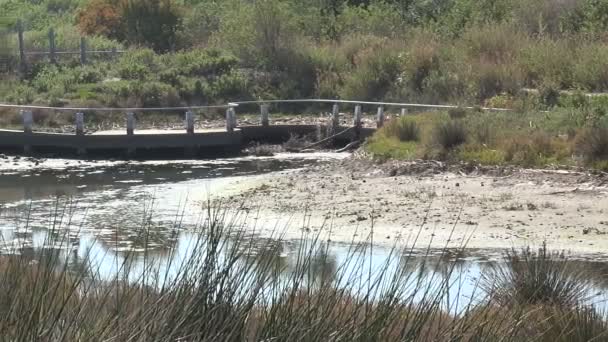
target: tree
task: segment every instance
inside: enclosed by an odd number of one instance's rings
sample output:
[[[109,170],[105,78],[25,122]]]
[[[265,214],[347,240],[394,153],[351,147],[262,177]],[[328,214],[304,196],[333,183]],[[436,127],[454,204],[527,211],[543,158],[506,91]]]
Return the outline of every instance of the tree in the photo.
[[[150,47],[158,52],[164,52],[173,50],[175,46],[176,34],[180,28],[182,23],[182,18],[178,7],[170,0],[124,0],[122,8],[122,16],[125,26],[125,39],[128,43],[135,44],[142,44]]]
[[[120,7],[119,0],[92,0],[77,12],[77,24],[81,33],[88,35],[102,35],[113,39],[124,40],[124,26],[121,19],[122,15],[120,11]]]

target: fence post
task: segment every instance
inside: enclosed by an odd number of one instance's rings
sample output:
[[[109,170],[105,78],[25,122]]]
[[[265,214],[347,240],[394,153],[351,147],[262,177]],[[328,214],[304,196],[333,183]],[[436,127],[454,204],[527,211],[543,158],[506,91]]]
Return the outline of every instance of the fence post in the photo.
[[[131,136],[132,135],[134,134],[135,124],[135,116],[133,112],[128,112],[127,115],[127,135]]]
[[[407,116],[408,114],[408,109],[406,108],[401,108],[401,116]]]
[[[187,133],[190,134],[194,134],[194,115],[192,111],[186,111],[185,115],[186,129]]]
[[[25,52],[23,33],[23,24],[21,20],[19,20],[17,24],[18,34],[18,40],[20,59],[20,70],[22,74],[22,77],[27,71],[27,64]]]
[[[336,102],[333,106],[332,111],[332,132],[337,132],[339,124],[339,106]]]
[[[85,37],[81,37],[80,42],[80,61],[82,65],[86,64],[87,63],[86,48],[86,39]]]
[[[116,47],[112,47],[111,50],[111,55],[112,59],[116,59],[118,54],[117,51]]]
[[[260,119],[262,127],[263,126],[269,126],[269,105],[267,104],[262,104],[260,107],[261,115]]]
[[[383,126],[384,122],[384,108],[383,106],[379,106],[377,112],[377,128],[381,128]]]
[[[54,64],[56,63],[56,52],[55,37],[55,33],[53,28],[50,28],[49,31],[48,35],[49,39],[49,54],[50,62]]]

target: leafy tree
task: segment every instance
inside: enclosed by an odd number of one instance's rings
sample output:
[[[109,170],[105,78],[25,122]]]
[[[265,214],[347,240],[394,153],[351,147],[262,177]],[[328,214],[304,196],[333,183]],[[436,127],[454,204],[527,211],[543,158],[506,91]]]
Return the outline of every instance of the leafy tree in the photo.
[[[182,23],[182,19],[179,8],[170,0],[125,0],[122,6],[122,16],[125,26],[125,40],[132,44],[139,44],[148,46],[159,52],[164,52],[173,50],[175,46],[176,34],[180,28]]]
[[[100,35],[119,40],[124,40],[124,27],[121,14],[119,0],[93,0],[77,12],[77,24],[80,31],[87,35]]]

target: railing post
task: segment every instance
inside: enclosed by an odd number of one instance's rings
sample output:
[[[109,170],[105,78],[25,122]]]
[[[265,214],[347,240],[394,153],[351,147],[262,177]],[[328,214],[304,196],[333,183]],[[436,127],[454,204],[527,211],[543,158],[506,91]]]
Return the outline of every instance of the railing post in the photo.
[[[401,116],[407,116],[408,114],[408,109],[406,108],[401,108]]]
[[[336,102],[333,106],[332,111],[332,132],[337,132],[339,125],[339,106]]]
[[[354,115],[354,126],[357,128],[361,128],[362,114],[362,109],[361,105],[357,105],[355,106]]]
[[[83,136],[84,134],[84,113],[80,112],[75,113],[75,117],[76,135],[78,136]],[[79,144],[79,146],[77,149],[77,153],[78,155],[82,155],[86,154],[86,150],[83,146]]]
[[[228,132],[232,132],[234,130],[235,126],[234,124],[235,120],[234,108],[231,107],[226,110],[226,129]]]
[[[236,111],[234,107],[232,108],[231,109],[232,128],[236,128],[238,124],[237,121]]]
[[[19,20],[17,24],[18,34],[19,56],[20,54],[20,69],[22,77],[24,77],[26,72],[27,72],[27,64],[25,51],[23,34],[24,32],[23,24],[21,20]]]
[[[76,135],[80,135],[78,136],[84,135],[84,113],[80,112],[77,112],[75,115],[75,121],[76,131]]]
[[[33,124],[33,114],[31,110],[22,110],[21,113],[23,121],[24,129],[24,133],[28,134],[32,134],[33,130],[32,128]],[[25,143],[23,149],[24,147],[24,153],[28,155],[31,151],[31,145],[27,143]]]
[[[49,31],[48,35],[49,39],[49,58],[51,63],[55,64],[56,62],[56,54],[55,37],[55,33],[53,28],[50,28]]]
[[[188,134],[194,134],[194,115],[192,111],[186,111],[185,116],[186,130]]]
[[[86,48],[86,39],[85,37],[81,37],[80,44],[80,61],[82,65],[85,65],[87,63]]]
[[[134,135],[135,123],[136,123],[135,116],[133,112],[128,112],[127,115],[127,135],[132,136],[130,135]]]
[[[383,106],[379,106],[377,112],[377,128],[381,128],[383,126],[384,122],[384,108]]]
[[[25,133],[31,134],[33,130],[32,128],[33,124],[33,114],[31,110],[22,110],[21,113],[23,122],[24,130]]]
[[[261,112],[260,121],[262,126],[269,126],[269,105],[267,104],[262,104],[260,107],[260,114]]]

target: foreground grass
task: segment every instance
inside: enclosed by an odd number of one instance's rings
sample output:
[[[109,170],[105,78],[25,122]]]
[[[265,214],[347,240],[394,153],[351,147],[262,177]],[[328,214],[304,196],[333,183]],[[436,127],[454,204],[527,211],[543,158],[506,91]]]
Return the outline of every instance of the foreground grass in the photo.
[[[438,262],[427,272],[416,272],[416,262],[411,252],[394,249],[389,260],[371,270],[366,261],[372,248],[368,243],[351,247],[345,264],[333,267],[321,267],[329,261],[323,242],[317,240],[307,241],[295,250],[296,263],[288,268],[279,260],[276,242],[270,240],[262,246],[241,233],[237,224],[226,219],[222,213],[209,210],[209,220],[201,227],[191,256],[162,270],[147,251],[128,253],[116,274],[107,279],[87,256],[76,263],[50,249],[1,257],[0,264],[0,335],[7,340],[78,340],[151,341],[195,340],[214,341],[480,341],[492,340],[513,341],[603,341],[608,339],[606,318],[585,303],[584,298],[589,288],[566,258],[541,249],[538,253],[527,251],[507,255],[508,263],[495,266],[481,282],[479,296],[459,310],[451,309],[450,291],[454,277],[460,276],[454,263],[445,261],[451,254],[446,250],[439,259],[428,258],[422,264]],[[140,234],[144,242],[151,231],[144,225]],[[50,235],[61,240],[60,233]]]
[[[532,111],[512,112],[481,112],[470,110],[453,110],[449,112],[430,112],[395,118],[389,122],[368,141],[365,149],[379,159],[397,159],[401,160],[424,159],[435,159],[478,163],[484,165],[516,165],[528,167],[543,167],[555,165],[566,166],[584,166],[608,171],[608,126],[604,116],[592,116],[588,110],[562,108],[547,112]],[[421,133],[416,137],[407,137],[413,124]]]

